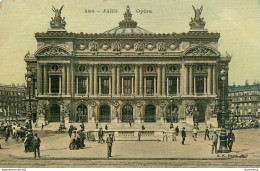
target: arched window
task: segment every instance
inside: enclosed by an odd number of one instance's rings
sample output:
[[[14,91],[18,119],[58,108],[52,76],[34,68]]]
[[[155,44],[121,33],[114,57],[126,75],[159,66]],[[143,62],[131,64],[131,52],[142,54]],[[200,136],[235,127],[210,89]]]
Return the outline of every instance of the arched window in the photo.
[[[122,111],[122,122],[126,122],[133,121],[133,107],[131,105],[127,104],[128,105],[123,106]]]

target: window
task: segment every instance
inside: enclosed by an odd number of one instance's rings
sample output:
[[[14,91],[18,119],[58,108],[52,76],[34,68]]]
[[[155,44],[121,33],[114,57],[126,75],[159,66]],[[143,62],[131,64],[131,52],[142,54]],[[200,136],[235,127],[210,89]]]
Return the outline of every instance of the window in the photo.
[[[51,76],[51,93],[59,93],[59,76],[57,75],[53,75],[55,76]]]
[[[204,93],[204,80],[203,76],[197,76],[195,77],[196,83],[196,93]]]
[[[168,93],[171,94],[177,94],[177,77],[169,77],[168,80],[168,85],[169,83],[168,88]]]
[[[153,95],[154,93],[154,77],[146,77],[146,94],[149,95]]]
[[[126,95],[130,95],[131,93],[131,77],[124,77],[124,82],[123,80],[124,88],[124,94]]]
[[[101,77],[101,94],[109,94],[109,77],[108,76],[105,76]]]
[[[78,77],[78,93],[81,94],[86,94],[86,77]]]

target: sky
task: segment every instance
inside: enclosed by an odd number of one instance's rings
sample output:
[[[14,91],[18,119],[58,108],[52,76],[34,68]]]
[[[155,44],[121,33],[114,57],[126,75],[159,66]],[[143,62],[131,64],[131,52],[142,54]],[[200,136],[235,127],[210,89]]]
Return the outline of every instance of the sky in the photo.
[[[133,16],[133,20],[138,21],[138,26],[146,29],[154,33],[177,33],[188,32],[190,28],[189,26],[190,18],[195,16],[192,5],[199,9],[202,4],[203,6],[202,16],[206,22],[205,28],[210,32],[218,32],[222,35],[219,40],[219,50],[223,56],[227,52],[232,55],[232,59],[229,65],[229,84],[244,85],[246,80],[251,84],[256,81],[260,81],[260,0],[43,0],[0,0],[0,84],[21,84],[25,83],[25,78],[26,64],[24,61],[24,56],[29,50],[32,55],[36,50],[36,40],[34,36],[35,32],[45,32],[50,28],[49,23],[54,14],[52,10],[52,5],[59,9],[63,4],[62,16],[67,23],[66,28],[67,32],[81,33],[102,33],[117,26],[119,21],[121,21],[127,5],[129,5]],[[105,10],[116,9],[118,13],[102,13]],[[151,13],[140,13],[141,10],[151,11]],[[95,13],[85,13],[85,9],[93,11]]]

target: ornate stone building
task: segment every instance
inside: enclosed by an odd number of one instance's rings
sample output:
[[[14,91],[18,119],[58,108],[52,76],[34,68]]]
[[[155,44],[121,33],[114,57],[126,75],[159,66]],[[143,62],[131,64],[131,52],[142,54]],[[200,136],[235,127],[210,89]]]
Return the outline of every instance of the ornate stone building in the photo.
[[[28,53],[25,57],[28,71],[32,72],[38,103],[38,121],[48,120],[50,122],[58,122],[62,120],[76,122],[126,122],[131,120],[137,123],[146,122],[183,122],[192,123],[195,115],[199,122],[208,122],[214,113],[216,100],[220,93],[220,83],[218,73],[223,69],[228,71],[229,55],[222,56],[218,50],[219,33],[210,33],[204,28],[205,24],[201,15],[202,9],[194,9],[195,16],[190,23],[191,29],[186,33],[156,34],[137,26],[137,22],[133,21],[129,7],[127,7],[123,21],[119,22],[119,26],[100,34],[76,33],[68,33],[65,28],[66,23],[61,16],[61,9],[53,9],[55,16],[50,23],[51,27],[46,33],[36,33],[35,37],[37,41],[37,51],[33,54]]]

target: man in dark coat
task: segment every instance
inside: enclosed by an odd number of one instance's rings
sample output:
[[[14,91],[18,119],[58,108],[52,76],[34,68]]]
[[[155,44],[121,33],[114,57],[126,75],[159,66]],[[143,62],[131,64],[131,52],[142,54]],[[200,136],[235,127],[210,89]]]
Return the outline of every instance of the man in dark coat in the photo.
[[[33,144],[34,156],[35,159],[36,157],[36,150],[38,152],[38,156],[40,159],[40,145],[41,141],[40,138],[37,137],[37,134],[35,134],[33,140],[32,139]]]
[[[233,132],[232,133],[232,129],[230,129],[230,133],[228,133],[228,147],[231,153],[232,149],[233,142],[235,142],[235,136]]]
[[[85,146],[84,142],[85,138],[85,135],[82,129],[79,133],[80,139],[80,147],[78,148],[84,148]]]
[[[70,125],[70,127],[68,131],[70,138],[71,138],[72,133],[74,129],[72,125]]]
[[[103,139],[104,133],[101,127],[100,130],[98,132],[98,139],[99,137],[98,143],[103,143]]]
[[[142,125],[142,130],[145,130],[145,127],[146,126]]]
[[[83,131],[84,131],[85,127],[84,122],[82,122],[82,124],[80,126]]]
[[[185,138],[186,136],[185,127],[183,127],[182,134],[182,145],[184,145]]]
[[[7,127],[5,133],[5,140],[7,143],[9,136],[10,138],[10,131],[9,127]]]
[[[207,136],[210,141],[209,132],[208,125],[205,130],[205,134],[204,139],[205,141]]]
[[[212,155],[214,151],[215,148],[215,153],[217,153],[217,149],[218,139],[218,133],[217,135],[216,131],[214,131],[214,135],[213,133],[211,140],[212,138]]]
[[[179,130],[178,125],[175,129],[176,133],[176,136],[178,136]]]
[[[112,151],[112,149],[113,139],[111,134],[108,135],[110,136],[108,136],[106,141],[107,145],[108,148],[106,149],[108,150],[107,153],[107,158],[112,157],[111,155]]]

